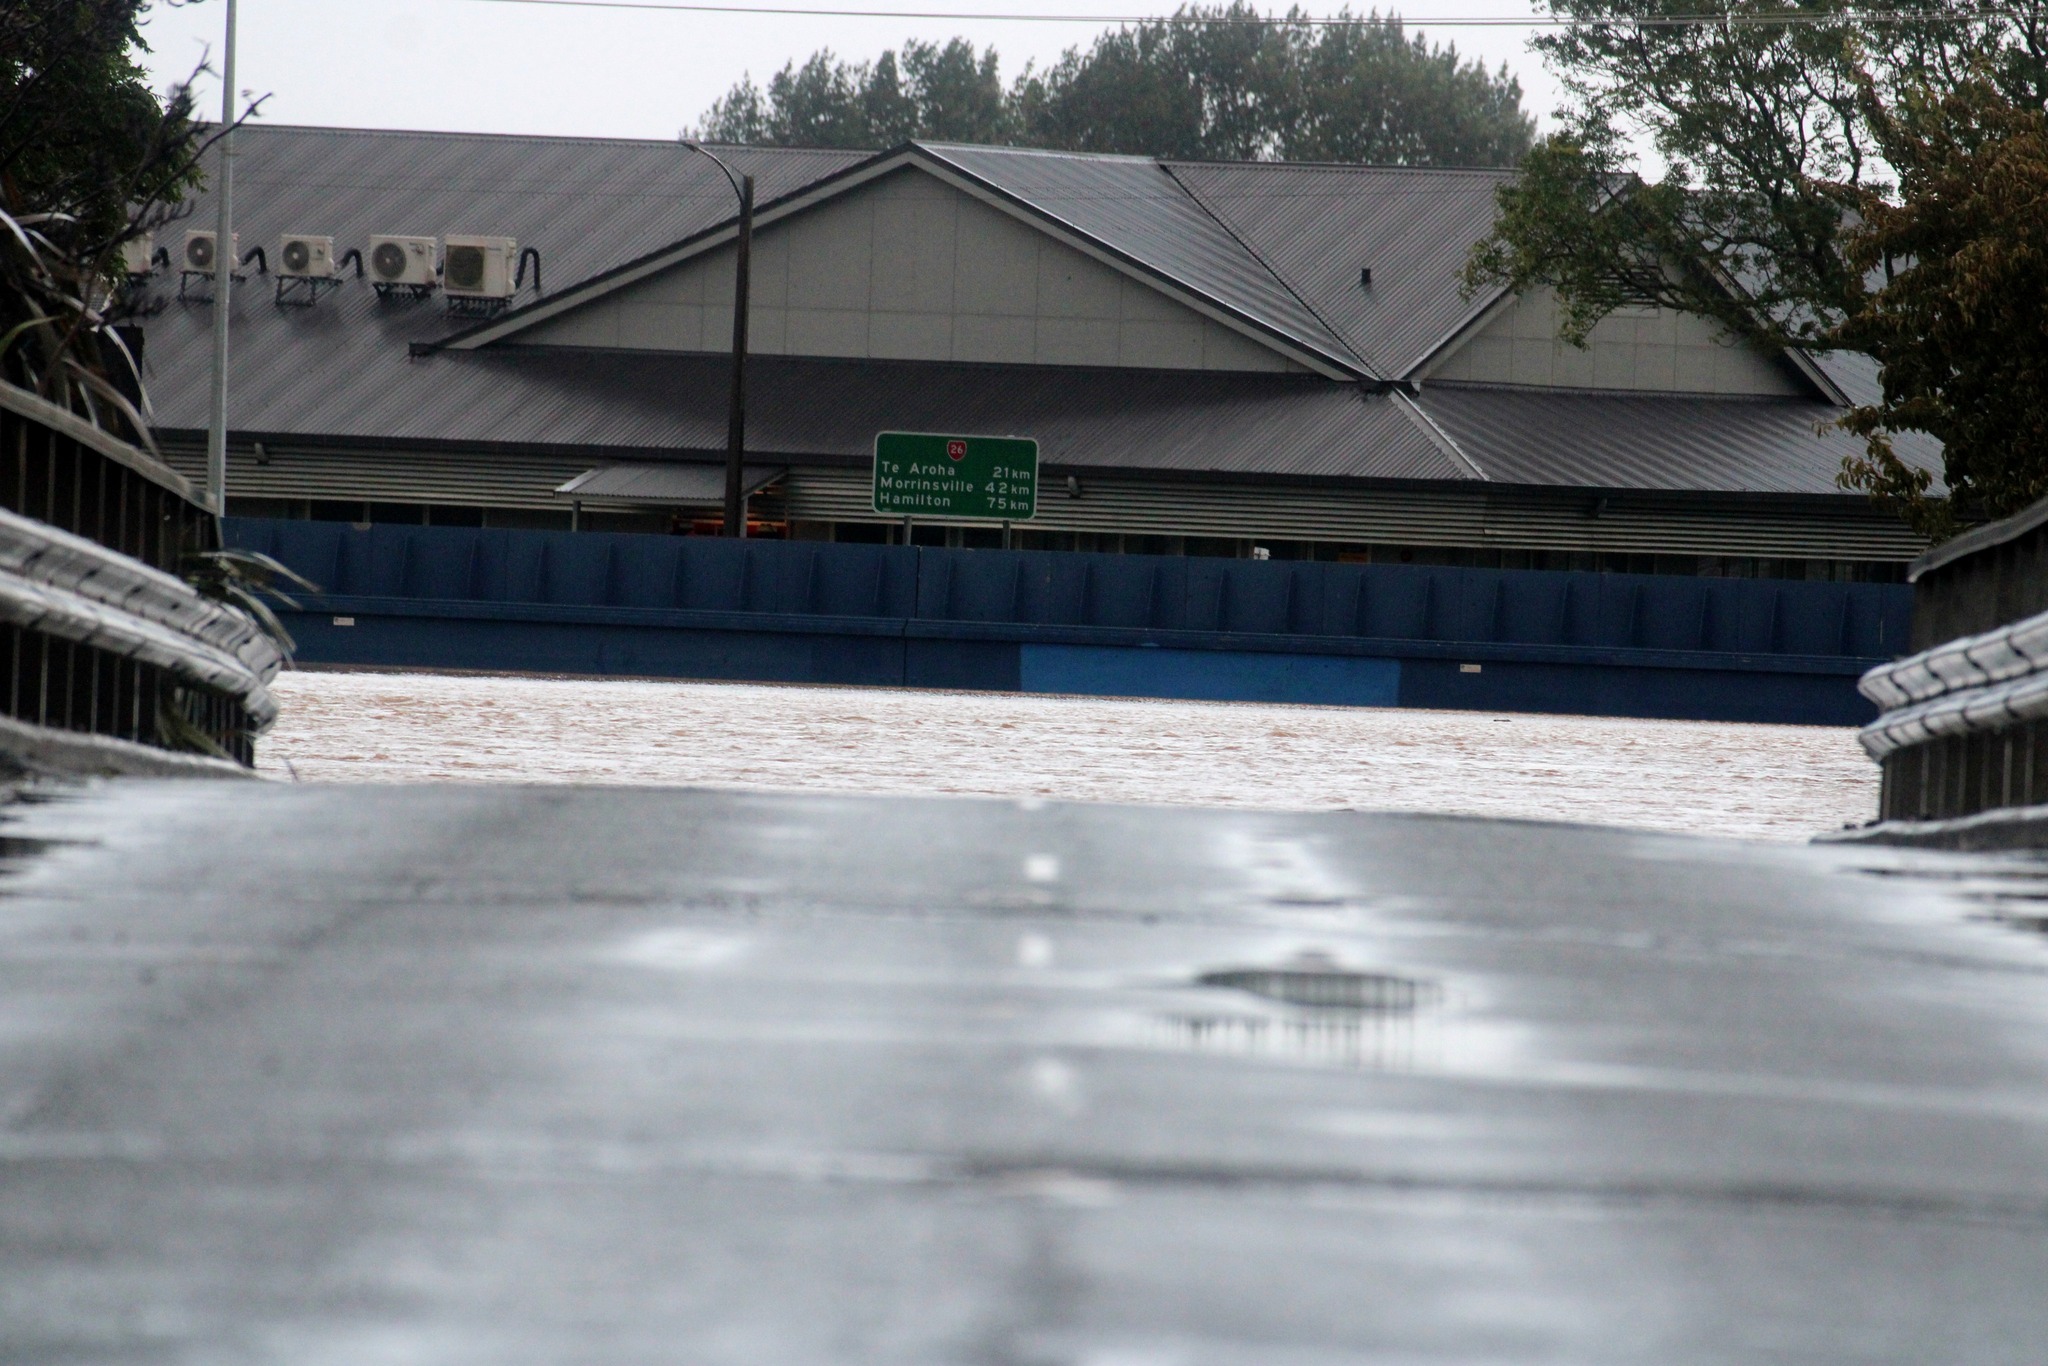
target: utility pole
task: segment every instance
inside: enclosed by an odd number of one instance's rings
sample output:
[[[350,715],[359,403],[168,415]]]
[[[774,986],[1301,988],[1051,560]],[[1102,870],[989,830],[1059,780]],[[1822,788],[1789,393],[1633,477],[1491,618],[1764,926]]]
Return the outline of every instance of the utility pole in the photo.
[[[746,535],[746,512],[743,479],[745,435],[745,373],[748,339],[750,248],[754,200],[754,181],[752,175],[742,176],[740,191],[741,206],[737,241],[732,371],[729,404],[728,450],[725,489],[724,536],[742,538]]]
[[[754,203],[754,180],[751,175],[737,176],[723,161],[698,142],[685,143],[718,165],[739,199],[731,378],[729,397],[727,459],[722,536],[744,538],[747,532],[743,466],[745,443],[745,371],[748,337],[750,250]]]
[[[232,170],[235,88],[236,0],[226,0],[221,134],[219,143],[218,210],[215,246],[213,340],[210,418],[208,436],[206,484],[208,498],[217,517],[226,515],[227,373],[229,350],[229,320],[233,274],[237,264],[233,247]]]

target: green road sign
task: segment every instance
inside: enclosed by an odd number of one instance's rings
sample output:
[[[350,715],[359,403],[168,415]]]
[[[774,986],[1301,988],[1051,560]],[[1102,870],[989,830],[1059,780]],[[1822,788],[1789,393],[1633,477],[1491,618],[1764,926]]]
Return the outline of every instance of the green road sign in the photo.
[[[1010,521],[1031,519],[1035,514],[1038,460],[1037,442],[1020,438],[886,432],[876,436],[872,502],[876,512],[893,515],[944,518],[974,518]]]

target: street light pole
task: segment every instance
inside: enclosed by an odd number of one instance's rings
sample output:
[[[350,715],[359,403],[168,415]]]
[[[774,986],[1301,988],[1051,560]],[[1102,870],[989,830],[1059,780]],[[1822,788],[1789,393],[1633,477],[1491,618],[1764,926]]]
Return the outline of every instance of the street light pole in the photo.
[[[233,272],[237,265],[233,248],[232,171],[235,83],[236,0],[226,0],[223,70],[222,131],[219,139],[218,210],[214,260],[213,349],[206,474],[206,492],[216,518],[226,515],[226,473],[229,322]]]
[[[698,142],[685,143],[717,164],[739,199],[731,374],[723,528],[723,536],[741,538],[747,534],[743,466],[745,442],[745,375],[749,297],[750,248],[754,205],[754,181],[751,175],[737,176],[723,161]]]

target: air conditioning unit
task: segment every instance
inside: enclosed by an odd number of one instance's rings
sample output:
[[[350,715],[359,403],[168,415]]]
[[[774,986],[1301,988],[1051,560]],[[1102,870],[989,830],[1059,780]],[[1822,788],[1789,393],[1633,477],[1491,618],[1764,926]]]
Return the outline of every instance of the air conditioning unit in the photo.
[[[181,268],[184,272],[210,275],[216,272],[216,232],[212,230],[188,230],[185,235],[184,249]],[[237,267],[239,256],[239,232],[231,236],[228,266],[228,272],[232,275]]]
[[[417,289],[431,288],[437,281],[435,268],[436,240],[432,237],[389,235],[373,235],[369,240],[367,260],[372,282],[380,288],[407,286]]]
[[[154,237],[152,233],[145,233],[121,243],[121,257],[123,273],[132,278],[144,277],[153,273]]]
[[[444,238],[442,286],[445,295],[457,297],[498,300],[509,299],[514,294],[518,251],[516,240],[508,237],[450,235]]]
[[[334,277],[335,269],[332,237],[288,233],[280,237],[274,270],[281,277],[309,279],[326,279]]]

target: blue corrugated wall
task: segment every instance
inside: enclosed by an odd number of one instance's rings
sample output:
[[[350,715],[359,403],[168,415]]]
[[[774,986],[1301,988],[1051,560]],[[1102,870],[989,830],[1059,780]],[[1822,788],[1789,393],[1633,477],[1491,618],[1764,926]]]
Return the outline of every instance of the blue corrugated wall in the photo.
[[[655,536],[229,519],[230,543],[270,553],[322,587],[286,616],[307,662],[1054,691],[1226,699],[1464,707],[1850,724],[1869,716],[1853,680],[1872,663],[1905,652],[1912,598],[1905,586],[1142,556],[917,548]]]

